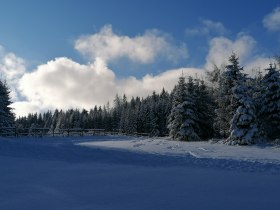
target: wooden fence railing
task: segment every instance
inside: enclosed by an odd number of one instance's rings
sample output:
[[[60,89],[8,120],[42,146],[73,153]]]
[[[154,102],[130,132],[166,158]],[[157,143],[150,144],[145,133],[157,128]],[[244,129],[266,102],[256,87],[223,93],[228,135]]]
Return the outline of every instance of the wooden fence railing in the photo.
[[[136,133],[138,132],[131,133],[127,133],[120,131],[122,130],[116,129],[111,131],[107,131],[104,129],[85,129],[79,128],[59,129],[57,130],[49,128],[32,128],[26,129],[28,128],[8,127],[0,127],[0,136],[5,137],[20,137],[24,136],[28,137],[36,137],[51,136],[55,137],[56,136],[62,136],[66,137],[73,136],[84,136],[105,135],[118,135],[139,136],[151,136],[151,134],[149,133]]]
[[[50,136],[80,136],[99,135],[104,135],[106,134],[105,129],[84,129],[80,128],[62,129],[56,130],[49,128],[33,128],[27,129],[27,128],[7,127],[0,127],[0,136],[11,137],[31,136],[37,137]]]

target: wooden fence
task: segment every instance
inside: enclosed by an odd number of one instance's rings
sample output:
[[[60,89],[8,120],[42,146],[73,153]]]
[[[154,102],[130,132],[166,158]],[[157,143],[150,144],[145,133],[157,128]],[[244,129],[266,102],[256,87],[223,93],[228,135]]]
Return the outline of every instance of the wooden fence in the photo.
[[[62,129],[56,130],[49,128],[33,128],[27,129],[27,128],[7,127],[0,127],[0,136],[5,137],[16,137],[29,136],[34,137],[53,136],[79,136],[100,135],[104,135],[106,134],[105,129],[88,129],[76,128]]]
[[[117,135],[140,136],[151,136],[151,134],[149,133],[136,133],[138,132],[130,133],[126,133],[121,131],[120,129],[116,129],[111,131],[107,131],[104,129],[85,129],[79,128],[59,129],[57,130],[49,128],[32,128],[26,129],[28,128],[8,127],[0,127],[0,136],[5,137],[20,137],[24,136],[29,137],[33,137],[54,136],[52,137],[59,136],[65,137],[74,136],[84,136],[105,135]]]

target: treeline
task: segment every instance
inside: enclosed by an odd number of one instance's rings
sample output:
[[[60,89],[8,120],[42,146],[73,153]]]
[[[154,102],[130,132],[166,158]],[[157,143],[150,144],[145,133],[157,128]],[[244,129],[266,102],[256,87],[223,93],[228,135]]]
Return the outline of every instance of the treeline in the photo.
[[[60,110],[50,111],[40,114],[30,114],[25,117],[21,117],[16,120],[16,125],[19,129],[46,128],[56,131],[60,129],[78,128],[85,129],[104,129],[107,131],[116,131],[129,134],[136,133],[148,134],[151,136],[164,136],[169,135],[172,139],[186,141],[204,140],[212,138],[221,138],[230,144],[253,144],[258,142],[262,139],[270,140],[280,139],[280,72],[279,74],[280,61],[279,57],[276,58],[275,63],[268,66],[264,73],[258,72],[253,76],[250,77],[243,72],[243,67],[240,66],[238,57],[233,53],[229,58],[228,65],[220,68],[216,67],[208,73],[208,77],[206,81],[196,78],[181,76],[170,94],[163,89],[161,93],[152,92],[154,93],[146,98],[132,97],[129,101],[125,95],[121,97],[117,94],[112,105],[96,106],[89,110],[85,110],[71,109],[66,111]],[[10,109],[3,109],[10,104],[9,98],[1,96],[6,101],[0,111],[1,116],[8,116],[0,125],[12,125],[13,117]],[[7,95],[8,91],[4,92],[1,90],[0,94]],[[3,82],[1,88],[6,87]]]
[[[50,128],[51,130],[58,131],[61,129],[77,128],[88,129],[104,129],[107,131],[117,131],[117,132],[130,134],[137,133],[144,133],[153,136],[163,136],[168,134],[167,125],[167,116],[169,115],[171,108],[171,95],[163,89],[160,95],[154,92],[152,95],[145,98],[134,97],[129,101],[125,95],[121,97],[117,95],[115,97],[113,107],[108,104],[105,106],[96,106],[92,109],[88,111],[86,110],[70,109],[66,111],[60,110],[56,110],[53,112],[49,111],[42,114],[41,113],[29,114],[25,117],[21,117],[16,120],[17,129],[30,129],[30,131],[34,128]]]
[[[176,98],[175,94],[175,88],[170,94],[164,89],[159,93],[153,92],[152,95],[144,98],[136,97],[137,98],[132,97],[129,101],[125,95],[121,96],[116,95],[112,107],[108,104],[104,106],[96,106],[88,111],[87,110],[71,109],[65,111],[61,110],[50,111],[43,113],[28,114],[26,117],[21,117],[16,120],[16,125],[19,130],[30,130],[31,133],[33,128],[50,128],[51,133],[53,131],[57,132],[61,129],[70,129],[74,128],[89,129],[104,129],[109,132],[111,131],[128,134],[133,134],[135,133],[152,136],[168,136],[169,134],[168,121],[174,99]],[[214,108],[213,89],[206,86],[202,80],[198,79],[194,79],[188,78],[192,81],[198,95],[203,98],[197,106],[204,112],[205,108],[208,107],[209,111],[208,116],[201,121],[201,125],[204,129],[202,136],[205,139],[212,137],[213,133],[213,130],[211,126],[213,122],[212,117],[214,113]],[[208,106],[204,106],[206,102]]]

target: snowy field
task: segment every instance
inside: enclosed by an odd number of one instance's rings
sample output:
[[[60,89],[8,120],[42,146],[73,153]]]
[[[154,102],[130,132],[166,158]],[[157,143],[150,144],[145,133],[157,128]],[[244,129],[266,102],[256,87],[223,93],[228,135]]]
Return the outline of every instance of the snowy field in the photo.
[[[269,146],[253,146],[249,147],[229,146],[216,143],[204,142],[196,142],[186,143],[169,141],[165,139],[155,139],[114,136],[99,136],[101,137],[53,138],[30,138],[10,139],[0,138],[0,187],[0,210],[112,210],[181,210],[211,209],[215,210],[234,209],[260,209],[275,210],[280,208],[280,148]]]

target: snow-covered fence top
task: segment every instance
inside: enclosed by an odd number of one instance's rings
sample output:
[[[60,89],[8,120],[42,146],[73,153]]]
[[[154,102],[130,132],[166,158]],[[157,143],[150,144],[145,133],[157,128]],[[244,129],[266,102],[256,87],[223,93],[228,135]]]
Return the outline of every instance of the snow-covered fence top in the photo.
[[[8,136],[12,137],[25,136],[33,136],[37,137],[48,136],[71,136],[98,135],[104,135],[106,134],[105,129],[87,129],[77,128],[61,129],[57,130],[49,128],[34,128],[28,129],[28,128],[8,127],[0,127],[0,136]]]
[[[119,129],[115,129],[112,131],[107,131],[104,129],[94,129],[72,128],[56,129],[50,128],[31,128],[11,127],[0,127],[0,136],[8,137],[7,136],[13,137],[28,136],[33,137],[54,136],[83,136],[104,135],[118,135],[139,136],[147,136],[151,137],[157,135],[153,135],[153,133],[136,133],[138,132],[129,133],[123,132]]]

